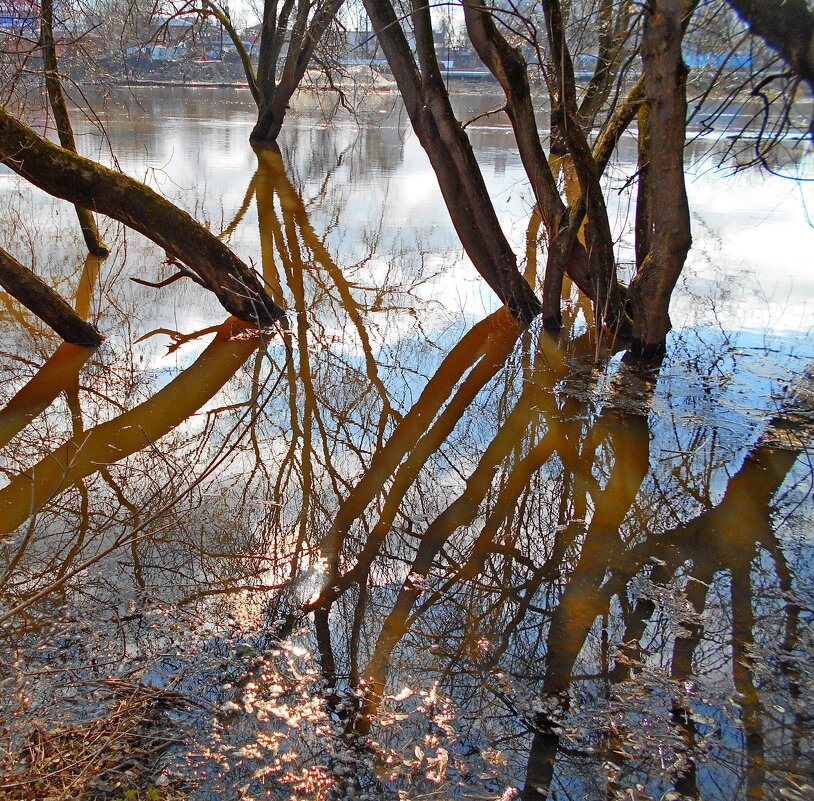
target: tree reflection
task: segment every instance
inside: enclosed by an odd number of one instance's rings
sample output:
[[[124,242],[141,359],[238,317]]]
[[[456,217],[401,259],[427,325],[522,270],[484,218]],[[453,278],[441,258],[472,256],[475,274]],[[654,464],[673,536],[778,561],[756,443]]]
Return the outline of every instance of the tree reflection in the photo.
[[[94,349],[63,342],[37,372],[15,395],[0,412],[0,447],[4,446],[18,433],[49,406],[67,387],[75,382],[82,368],[93,354]],[[89,254],[86,258],[76,288],[74,299],[74,309],[81,319],[87,320],[90,312],[91,298],[98,276],[101,261],[99,257]]]
[[[369,260],[345,265],[313,222],[278,151],[263,151],[237,218],[257,203],[265,283],[292,314],[281,344],[232,320],[197,333],[170,332],[181,366],[134,401],[135,371],[115,370],[104,403],[85,390],[82,355],[60,350],[16,393],[1,414],[7,483],[0,491],[0,531],[11,535],[2,553],[4,679],[18,689],[49,684],[41,649],[69,641],[57,663],[89,683],[107,670],[189,698],[184,719],[186,744],[157,769],[168,783],[198,770],[201,795],[240,791],[244,797],[502,798],[764,798],[783,791],[803,799],[810,758],[810,546],[806,540],[812,378],[808,373],[746,442],[722,425],[682,425],[680,404],[698,378],[673,364],[662,374],[620,360],[597,340],[576,306],[558,336],[520,324],[501,309],[460,332],[428,334],[413,322],[421,274],[382,284],[371,279]],[[94,639],[71,638],[74,622],[45,625],[62,614],[93,621]],[[17,767],[9,786],[23,794],[33,780]],[[196,342],[206,332],[216,336],[195,358]],[[323,209],[333,202],[326,185],[317,198]]]

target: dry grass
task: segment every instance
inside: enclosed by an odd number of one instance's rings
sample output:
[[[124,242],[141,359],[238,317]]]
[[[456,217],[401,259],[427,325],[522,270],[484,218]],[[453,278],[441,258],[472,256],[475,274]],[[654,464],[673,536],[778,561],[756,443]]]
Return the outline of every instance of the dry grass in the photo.
[[[104,681],[94,690],[92,703],[98,708],[92,718],[69,724],[58,725],[32,721],[16,744],[0,753],[0,800],[5,801],[73,801],[80,799],[95,801],[181,801],[185,796],[183,790],[161,778],[160,759],[167,749],[178,742],[177,733],[166,711],[186,705],[182,694],[122,681]]]

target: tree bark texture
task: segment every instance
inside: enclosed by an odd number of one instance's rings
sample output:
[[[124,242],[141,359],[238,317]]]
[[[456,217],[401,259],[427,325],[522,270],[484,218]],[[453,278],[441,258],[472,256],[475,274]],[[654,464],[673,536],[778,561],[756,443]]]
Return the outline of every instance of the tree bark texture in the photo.
[[[283,318],[285,313],[270,297],[257,276],[215,236],[186,213],[139,181],[105,167],[51,143],[0,107],[0,161],[35,185],[52,195],[107,215],[134,229],[165,249],[170,258],[184,264],[200,279],[200,283],[215,294],[225,309],[242,320],[262,325],[270,324]]]
[[[98,347],[105,339],[94,326],[82,319],[64,299],[30,270],[17,261],[12,255],[0,248],[0,285],[13,297],[49,326],[67,342],[88,347]]]
[[[541,304],[518,270],[515,256],[501,228],[469,139],[453,113],[434,51],[429,8],[418,1],[412,5],[419,65],[414,59],[410,47],[389,0],[365,0],[365,6],[397,83],[414,130],[432,165],[453,224],[467,254],[480,274],[517,319],[529,322],[541,311]]]
[[[42,0],[41,9],[41,19],[40,42],[42,47],[46,86],[60,142],[63,148],[78,153],[59,75],[55,43],[53,35],[53,0]],[[95,220],[90,210],[76,204],[76,211],[82,234],[89,252],[96,257],[105,258],[109,255],[109,250],[100,237]]]
[[[684,0],[650,0],[646,7],[642,46],[649,127],[649,163],[647,169],[649,249],[629,288],[629,300],[633,322],[633,351],[647,357],[657,357],[664,353],[666,336],[671,327],[669,301],[691,245],[690,217],[685,185],[683,157],[685,138],[686,103],[686,68],[681,57],[682,25],[685,9]]]
[[[649,106],[643,105],[640,109],[638,117],[638,185],[635,224],[635,243],[636,265],[639,269],[644,263],[651,246],[652,234],[652,219],[650,210],[651,188],[649,179],[651,150],[649,128]]]

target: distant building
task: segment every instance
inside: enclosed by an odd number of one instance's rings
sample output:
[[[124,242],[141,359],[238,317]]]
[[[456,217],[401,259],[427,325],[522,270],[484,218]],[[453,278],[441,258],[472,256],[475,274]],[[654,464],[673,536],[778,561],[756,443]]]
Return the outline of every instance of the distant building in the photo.
[[[167,43],[171,45],[176,45],[190,36],[198,21],[197,15],[189,14],[181,16],[163,16],[157,15],[153,17],[153,24],[157,26],[157,33],[163,43]]]
[[[26,30],[36,30],[39,25],[39,7],[30,0],[0,0],[0,31],[8,33],[12,32],[16,33]]]
[[[181,60],[186,56],[187,52],[185,48],[181,46],[148,45],[141,47],[132,47],[125,50],[125,54],[128,58],[128,62],[133,66],[152,63],[177,61]]]
[[[242,33],[242,39],[247,42],[251,43],[254,45],[259,45],[262,31],[262,24],[258,24],[247,28]]]
[[[686,65],[692,69],[700,70],[705,68],[712,69],[726,68],[736,71],[749,71],[752,67],[752,59],[750,54],[735,52],[714,53],[710,52],[696,51],[691,48],[686,48],[683,57]]]
[[[235,43],[224,36],[217,40],[211,39],[204,49],[204,54],[207,59],[218,60],[236,60],[238,57]],[[258,47],[253,41],[243,40],[242,44],[251,58],[254,54],[254,50]]]
[[[373,32],[368,30],[361,30],[345,29],[340,31],[340,48],[344,49],[343,57],[351,64],[364,64],[369,63],[378,56],[378,42]]]

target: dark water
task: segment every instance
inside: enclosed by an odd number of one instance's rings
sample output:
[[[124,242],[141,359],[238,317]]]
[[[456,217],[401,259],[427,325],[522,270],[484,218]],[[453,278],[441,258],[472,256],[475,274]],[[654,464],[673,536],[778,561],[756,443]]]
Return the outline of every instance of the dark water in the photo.
[[[370,96],[361,117],[324,120],[318,95],[301,97],[279,153],[254,154],[246,145],[252,110],[241,93],[146,91],[104,114],[109,146],[86,127],[82,147],[157,185],[251,260],[289,310],[289,330],[252,331],[229,319],[200,288],[177,283],[157,291],[127,280],[169,276],[161,254],[134,234],[107,230],[115,252],[105,263],[83,259],[70,211],[2,174],[6,239],[109,337],[98,353],[63,344],[3,298],[0,525],[2,798],[38,798],[54,792],[109,798],[260,798],[809,798],[812,794],[812,392],[808,261],[812,235],[786,181],[711,173],[692,148],[695,246],[676,304],[669,357],[658,371],[631,364],[592,325],[590,309],[571,297],[561,336],[521,327],[500,310],[458,251],[431,173],[391,96]],[[537,260],[528,196],[506,127],[497,119],[472,136],[507,229],[531,277]],[[627,200],[618,196],[619,253],[627,252]],[[490,108],[491,98],[459,96],[474,114]]]

